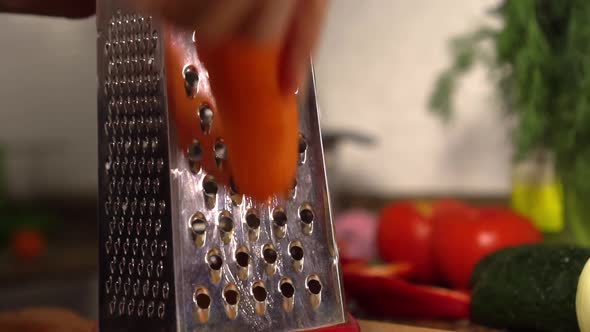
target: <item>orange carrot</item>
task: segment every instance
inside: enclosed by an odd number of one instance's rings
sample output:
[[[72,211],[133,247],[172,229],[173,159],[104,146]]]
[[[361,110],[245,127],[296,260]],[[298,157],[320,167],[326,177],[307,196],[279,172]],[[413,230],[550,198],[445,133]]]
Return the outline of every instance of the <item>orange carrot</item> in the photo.
[[[215,97],[222,128],[223,135],[230,161],[230,168],[238,191],[259,200],[264,200],[275,194],[287,193],[294,181],[297,166],[298,124],[297,99],[294,94],[283,95],[279,86],[279,57],[281,49],[280,44],[254,44],[250,42],[234,40],[225,44],[212,48],[201,47],[197,46],[197,50],[207,69],[212,90]]]
[[[192,66],[199,72],[204,71],[201,64],[194,51],[185,47],[195,47],[192,43],[186,44],[187,33],[169,26],[167,30],[166,47],[166,62],[168,105],[176,131],[176,138],[177,144],[181,151],[186,154],[189,148],[195,141],[199,142],[202,151],[200,165],[206,173],[212,175],[220,183],[229,184],[230,175],[226,168],[221,169],[215,164],[214,147],[216,137],[222,136],[220,119],[217,119],[216,105],[206,80],[199,83],[199,89],[197,94],[193,96],[187,95],[183,72],[187,66]],[[199,107],[208,106],[213,113],[212,127],[207,133],[203,132],[199,115]]]

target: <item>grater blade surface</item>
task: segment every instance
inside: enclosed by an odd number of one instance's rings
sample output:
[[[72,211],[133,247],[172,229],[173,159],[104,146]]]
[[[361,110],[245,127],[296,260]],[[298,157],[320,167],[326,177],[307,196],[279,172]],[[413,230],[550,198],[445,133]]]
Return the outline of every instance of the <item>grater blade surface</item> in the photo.
[[[299,104],[300,154],[296,183],[286,199],[277,197],[261,204],[242,195],[220,174],[205,171],[199,164],[197,153],[218,156],[216,147],[223,138],[217,136],[214,101],[205,103],[195,95],[209,95],[206,70],[199,60],[192,33],[173,29],[152,18],[129,10],[124,1],[106,0],[97,2],[98,98],[99,146],[100,331],[294,331],[315,329],[345,323],[345,316],[337,251],[333,231],[325,171],[314,80]],[[203,125],[203,110],[206,105],[209,122],[195,138],[198,145],[187,150],[179,148],[177,122],[171,105],[177,105],[167,93],[167,83],[180,79],[186,83],[187,99]],[[166,66],[166,49],[171,46],[182,51],[183,69]]]

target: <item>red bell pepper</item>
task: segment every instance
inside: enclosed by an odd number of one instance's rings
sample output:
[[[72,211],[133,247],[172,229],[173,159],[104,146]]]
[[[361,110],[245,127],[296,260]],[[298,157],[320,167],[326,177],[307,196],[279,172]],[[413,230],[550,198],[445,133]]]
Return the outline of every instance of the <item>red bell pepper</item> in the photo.
[[[437,287],[414,284],[394,275],[380,275],[372,273],[360,272],[359,268],[353,269],[343,268],[343,277],[345,292],[348,297],[354,300],[367,311],[380,315],[398,318],[429,319],[461,319],[469,317],[469,311],[470,297],[468,293]]]

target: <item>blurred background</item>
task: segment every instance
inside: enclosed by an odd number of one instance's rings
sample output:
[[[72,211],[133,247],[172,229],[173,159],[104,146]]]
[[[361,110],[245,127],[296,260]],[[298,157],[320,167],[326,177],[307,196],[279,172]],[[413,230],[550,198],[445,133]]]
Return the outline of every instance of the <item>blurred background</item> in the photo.
[[[513,120],[499,112],[498,92],[484,70],[476,66],[462,81],[456,95],[456,110],[452,123],[446,124],[428,110],[428,103],[439,74],[452,62],[448,41],[483,24],[498,25],[488,13],[499,1],[445,0],[394,1],[390,0],[339,0],[333,2],[315,62],[323,129],[332,144],[327,145],[327,158],[331,190],[337,215],[358,208],[375,212],[387,202],[402,199],[433,199],[451,196],[469,201],[509,203],[512,194],[513,152],[510,130]],[[0,309],[31,305],[56,305],[71,308],[88,317],[97,318],[97,245],[96,206],[97,164],[95,23],[93,19],[79,21],[7,15],[0,15],[0,196],[0,257]]]

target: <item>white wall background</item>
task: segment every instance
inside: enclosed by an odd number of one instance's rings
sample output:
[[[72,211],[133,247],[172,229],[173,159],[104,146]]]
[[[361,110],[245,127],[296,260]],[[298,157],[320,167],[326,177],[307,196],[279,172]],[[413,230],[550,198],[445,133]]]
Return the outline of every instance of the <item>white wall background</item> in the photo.
[[[340,183],[346,188],[382,194],[459,193],[496,194],[508,191],[510,146],[505,125],[491,102],[493,93],[483,71],[478,71],[463,83],[459,101],[459,115],[452,127],[445,127],[426,110],[426,102],[436,75],[449,61],[446,49],[448,38],[474,27],[485,19],[485,10],[497,1],[446,0],[334,0],[316,63],[324,127],[356,129],[375,136],[380,144],[370,150],[346,145],[338,155]],[[0,15],[0,142],[8,145],[8,166],[10,174],[10,187],[13,193],[23,195],[52,192],[93,192],[96,184],[95,45],[94,20],[72,21]]]

